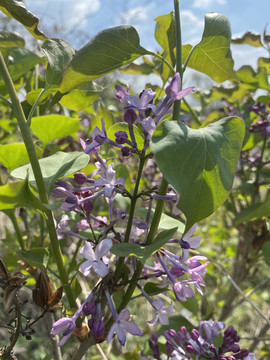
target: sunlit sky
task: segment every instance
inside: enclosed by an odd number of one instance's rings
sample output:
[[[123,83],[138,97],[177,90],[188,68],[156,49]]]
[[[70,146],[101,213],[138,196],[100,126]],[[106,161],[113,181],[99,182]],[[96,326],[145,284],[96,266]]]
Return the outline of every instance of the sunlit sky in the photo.
[[[40,27],[48,36],[61,38],[69,42],[76,50],[84,45],[100,30],[113,26],[125,24],[133,25],[138,31],[142,46],[150,50],[158,50],[159,46],[156,42],[154,36],[155,23],[154,18],[160,15],[167,14],[173,10],[173,0],[75,0],[24,0],[28,9],[40,18]],[[249,30],[262,34],[268,22],[268,33],[270,33],[270,0],[180,0],[180,5],[183,43],[189,43],[193,45],[199,42],[203,33],[204,21],[204,15],[208,12],[219,12],[227,16],[231,24],[233,36],[241,35]],[[266,49],[256,48],[246,45],[238,46],[234,45],[232,49],[236,70],[245,63],[256,67],[256,59],[260,56],[267,56]]]

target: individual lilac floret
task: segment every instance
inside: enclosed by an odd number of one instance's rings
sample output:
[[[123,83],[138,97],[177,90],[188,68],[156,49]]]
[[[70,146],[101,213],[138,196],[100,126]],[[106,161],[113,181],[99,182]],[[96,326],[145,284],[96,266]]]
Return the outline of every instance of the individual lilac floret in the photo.
[[[130,95],[126,97],[127,108],[136,109],[134,110],[142,111],[153,108],[152,107],[152,103],[154,98],[155,98],[156,94],[152,89],[148,88],[142,92],[139,98],[138,97],[134,95]]]
[[[96,247],[94,252],[93,248],[89,242],[86,242],[83,248],[80,252],[80,254],[88,261],[86,261],[80,265],[79,270],[84,276],[87,276],[90,272],[90,270],[93,266],[93,268],[97,274],[98,275],[102,278],[106,276],[109,272],[108,268],[103,261],[102,258],[111,248],[113,244],[111,239],[103,239]]]
[[[106,288],[105,293],[109,307],[112,313],[114,319],[114,323],[111,327],[107,336],[107,340],[109,343],[112,339],[115,332],[121,345],[124,346],[126,341],[126,337],[125,330],[133,335],[142,336],[143,334],[142,330],[140,328],[135,322],[131,321],[129,321],[130,315],[130,311],[126,308],[125,308],[121,311],[119,315],[117,313],[112,299],[110,294],[108,290]]]
[[[125,185],[125,179],[122,177],[115,179],[115,172],[113,169],[114,164],[112,163],[111,164],[110,163],[104,172],[104,168],[102,172],[100,171],[97,173],[101,176],[99,179],[95,180],[94,186],[98,188],[104,187],[104,196],[108,198],[112,197],[116,186],[117,186],[121,189],[124,189]]]
[[[139,327],[135,322],[131,321],[129,321],[130,315],[130,314],[129,310],[125,308],[120,313],[114,320],[115,320],[109,331],[107,338],[108,343],[109,342],[113,339],[112,338],[115,332],[121,345],[124,346],[126,341],[126,336],[125,331],[126,331],[133,335],[142,336],[143,334],[142,330]]]
[[[180,75],[177,71],[173,77],[170,83],[165,90],[166,93],[169,98],[174,101],[177,100],[179,100],[183,98],[190,93],[194,91],[195,87],[193,86],[187,88],[182,90],[181,87],[181,80]]]
[[[126,102],[126,98],[130,95],[130,91],[128,83],[127,85],[127,90],[125,90],[125,88],[123,86],[119,85],[115,85],[115,88],[117,92],[115,94],[116,98],[120,100],[121,103]]]
[[[76,323],[75,323],[77,319],[80,315],[82,311],[82,305],[71,318],[66,317],[61,319],[60,319],[54,323],[51,331],[50,334],[54,336],[63,333],[64,337],[62,338],[58,344],[58,346],[61,346],[65,344],[68,339],[72,336],[73,331],[76,327]]]
[[[172,314],[175,310],[173,308],[173,302],[169,307],[165,308],[164,302],[160,299],[157,299],[152,301],[152,305],[155,309],[156,310],[156,314],[153,320],[149,321],[146,321],[146,323],[150,326],[154,326],[159,319],[160,324],[163,325],[167,325],[169,324],[168,315]]]

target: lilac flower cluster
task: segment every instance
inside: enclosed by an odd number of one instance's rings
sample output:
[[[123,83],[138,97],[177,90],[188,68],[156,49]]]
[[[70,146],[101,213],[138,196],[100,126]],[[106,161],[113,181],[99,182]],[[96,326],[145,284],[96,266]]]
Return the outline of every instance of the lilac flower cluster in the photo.
[[[254,354],[250,353],[247,349],[241,348],[238,343],[241,340],[233,326],[228,326],[224,332],[222,342],[218,348],[215,344],[215,338],[217,335],[221,335],[221,330],[223,330],[225,326],[222,322],[206,321],[202,321],[199,326],[199,330],[195,329],[188,331],[185,326],[182,326],[178,332],[173,329],[167,330],[164,333],[166,341],[166,351],[167,359],[178,360],[206,359],[213,360],[235,360],[239,359],[246,360],[256,360]],[[149,342],[150,349],[152,350],[154,359],[161,360],[162,354],[159,346],[157,334],[153,333]]]
[[[258,102],[253,106],[249,106],[248,109],[251,112],[255,113],[259,119],[249,127],[249,131],[253,133],[256,132],[260,132],[263,136],[267,136],[270,132],[270,114],[266,112],[266,105]],[[270,107],[270,102],[267,106]]]
[[[158,184],[146,191],[136,194],[136,199],[142,196],[148,203],[148,208],[145,220],[139,219],[114,206],[117,193],[132,200],[132,196],[125,187],[125,178],[117,177],[112,159],[103,159],[101,155],[101,146],[106,143],[120,150],[124,157],[131,154],[141,155],[146,153],[150,139],[157,125],[170,110],[173,103],[193,91],[193,87],[181,90],[180,76],[177,72],[165,90],[167,95],[156,107],[153,103],[156,93],[150,89],[145,90],[139,97],[130,94],[129,87],[116,86],[116,97],[125,105],[124,121],[127,125],[129,134],[124,131],[116,131],[114,140],[108,138],[104,120],[102,120],[102,129],[96,128],[91,132],[91,139],[79,139],[85,152],[90,155],[96,167],[89,177],[82,173],[75,173],[74,178],[74,186],[64,181],[58,181],[52,191],[55,198],[63,200],[60,209],[68,213],[74,212],[81,217],[74,230],[69,227],[71,216],[63,214],[58,226],[57,231],[60,240],[65,233],[85,241],[79,254],[86,260],[78,266],[79,272],[85,277],[91,276],[98,277],[96,284],[83,304],[71,318],[66,317],[57,321],[53,326],[51,333],[53,335],[64,333],[59,345],[63,345],[76,330],[76,323],[82,322],[84,316],[90,317],[88,321],[88,327],[92,335],[97,341],[104,340],[111,341],[115,333],[121,345],[125,345],[126,339],[126,332],[139,336],[144,334],[136,323],[130,320],[130,311],[126,308],[116,310],[112,297],[115,287],[124,287],[129,283],[129,279],[123,275],[115,276],[114,272],[117,267],[119,258],[111,256],[110,252],[114,243],[129,242],[135,242],[144,245],[149,231],[151,210],[155,199],[162,199],[175,204],[178,200],[178,196],[173,189],[169,189],[167,194],[162,196],[158,194]],[[189,258],[189,249],[199,247],[201,237],[193,236],[195,225],[180,239],[171,239],[168,243],[169,252],[165,247],[156,252],[153,266],[145,265],[141,277],[142,281],[152,278],[156,278],[162,288],[171,283],[177,300],[182,301],[195,295],[193,288],[202,294],[201,287],[205,285],[203,278],[208,262],[202,263],[207,258],[196,256]],[[151,304],[155,313],[154,318],[146,321],[149,326],[154,326],[158,321],[165,326],[169,324],[168,316],[174,312],[173,302],[168,307],[160,297],[152,299],[137,281],[137,286],[146,300]],[[108,207],[108,218],[103,218],[95,215],[95,202],[99,198],[104,200]],[[123,264],[129,269],[131,277],[137,272],[137,262],[135,257],[126,257]],[[142,150],[138,148],[134,129],[135,123],[140,126],[144,134],[144,146]],[[88,229],[92,231],[91,240],[79,231]],[[173,249],[181,252],[181,256],[174,254]],[[100,229],[97,237],[94,232],[95,228]],[[108,323],[112,325],[107,330],[104,324]]]

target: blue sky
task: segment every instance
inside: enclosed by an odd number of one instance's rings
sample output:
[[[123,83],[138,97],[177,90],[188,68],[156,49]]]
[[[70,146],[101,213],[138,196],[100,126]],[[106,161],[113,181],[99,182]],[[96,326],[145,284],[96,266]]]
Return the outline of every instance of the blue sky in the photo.
[[[100,30],[113,26],[124,24],[129,24],[135,26],[140,36],[142,45],[151,51],[159,48],[154,38],[155,17],[168,13],[173,10],[173,0],[76,0],[25,0],[26,7],[41,19],[40,26],[48,36],[56,36],[64,39],[77,49],[81,47],[91,39]],[[190,43],[194,45],[200,41],[204,24],[204,15],[208,12],[219,12],[227,16],[230,21],[233,35],[241,35],[249,29],[262,34],[266,25],[270,20],[270,0],[180,0],[181,15],[183,38],[183,43]],[[236,69],[245,64],[256,66],[256,59],[260,56],[267,56],[266,50],[245,45],[246,46],[232,46],[233,55]],[[270,33],[270,23],[267,31]]]

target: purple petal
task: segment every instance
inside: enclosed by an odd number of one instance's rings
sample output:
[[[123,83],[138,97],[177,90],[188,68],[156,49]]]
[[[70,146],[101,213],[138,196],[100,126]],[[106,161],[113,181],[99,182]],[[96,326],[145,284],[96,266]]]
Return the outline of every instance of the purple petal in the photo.
[[[109,273],[109,271],[107,267],[103,262],[101,259],[100,261],[96,262],[93,263],[93,268],[97,274],[99,276],[103,278],[104,277]]]
[[[90,270],[93,265],[94,261],[90,260],[88,260],[86,261],[79,266],[79,271],[85,276],[87,276],[90,272]]]
[[[50,333],[52,335],[57,335],[65,331],[70,325],[70,324],[74,322],[75,321],[71,318],[69,318],[65,317],[60,319],[54,323],[52,329]]]
[[[94,251],[90,243],[89,242],[85,242],[85,244],[83,248],[81,249],[80,253],[85,259],[93,261],[96,260],[96,256]]]
[[[153,320],[147,321],[145,322],[150,326],[151,326],[155,325],[158,320],[159,316],[158,318],[158,314],[156,314]]]
[[[66,343],[68,339],[72,336],[73,332],[72,330],[71,332],[62,338],[58,344],[59,348],[60,347]]]
[[[107,238],[109,239],[103,239],[96,247],[95,251],[95,255],[96,259],[101,259],[111,248],[113,244],[111,239]]]
[[[143,332],[140,328],[135,322],[131,321],[123,321],[123,323],[125,330],[133,335],[142,336],[143,334]]]
[[[120,313],[118,317],[119,320],[122,321],[127,321],[129,319],[130,315],[130,313],[128,309],[126,308],[124,308]]]
[[[176,100],[180,100],[181,99],[190,93],[194,91],[195,87],[193,86],[191,87],[189,87],[178,92],[178,94],[176,96]]]
[[[117,325],[119,326],[116,326],[115,331],[117,335],[119,341],[122,346],[124,346],[126,341],[126,335],[124,330],[121,326]]]

